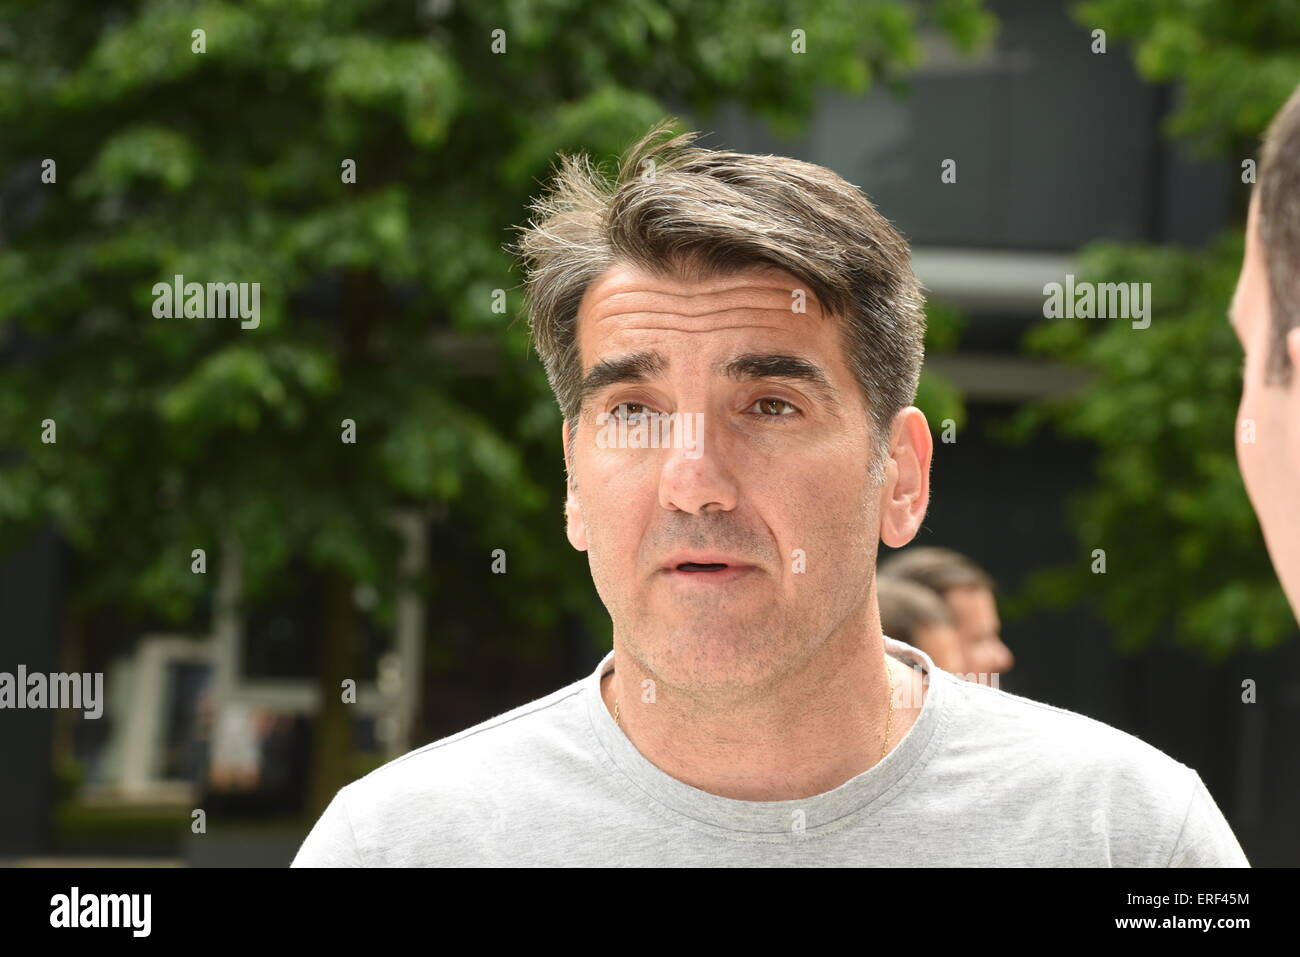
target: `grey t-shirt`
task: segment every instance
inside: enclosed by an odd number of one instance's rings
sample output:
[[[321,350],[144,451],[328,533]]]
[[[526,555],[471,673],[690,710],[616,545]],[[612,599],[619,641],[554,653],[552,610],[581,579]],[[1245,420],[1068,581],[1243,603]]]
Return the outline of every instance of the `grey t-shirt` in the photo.
[[[1240,846],[1197,772],[1135,737],[1082,715],[956,678],[913,647],[885,637],[887,653],[930,675],[924,703],[913,725],[885,759],[831,791],[798,801],[750,802],[709,794],[667,775],[642,755],[614,722],[599,694],[600,677],[614,664],[611,651],[590,675],[537,700],[402,756],[341,789],[303,842],[292,866],[1250,866]]]

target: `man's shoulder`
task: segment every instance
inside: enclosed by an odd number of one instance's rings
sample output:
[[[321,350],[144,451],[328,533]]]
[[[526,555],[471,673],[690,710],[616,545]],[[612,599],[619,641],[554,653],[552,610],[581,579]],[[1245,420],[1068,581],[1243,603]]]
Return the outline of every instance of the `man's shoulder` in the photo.
[[[439,864],[456,865],[492,857],[484,843],[508,822],[513,824],[542,807],[547,799],[561,800],[567,789],[589,778],[595,757],[584,743],[587,719],[582,678],[554,692],[404,754],[340,789],[306,838],[293,866],[413,866]]]
[[[1079,712],[1028,698],[985,684],[954,680],[965,714],[958,722],[959,730],[983,740],[1002,765],[1035,771],[1034,777],[1049,775],[1087,785],[1090,790],[1099,786],[1122,787],[1127,793],[1139,794],[1166,807],[1173,805],[1185,810],[1196,783],[1196,771],[1137,736]]]
[[[1249,866],[1243,852],[1197,772],[1148,742],[1087,715],[980,684],[964,682],[949,675],[952,693],[941,755],[931,762],[943,793],[967,795],[964,799],[992,809],[1019,834],[1032,833],[1045,859],[1093,860],[1115,866]]]
[[[403,799],[438,792],[448,797],[448,792],[462,788],[471,794],[494,782],[516,776],[529,766],[535,766],[566,750],[565,746],[580,729],[580,722],[587,720],[582,702],[583,678],[553,692],[395,758],[342,789],[350,810],[401,803]]]

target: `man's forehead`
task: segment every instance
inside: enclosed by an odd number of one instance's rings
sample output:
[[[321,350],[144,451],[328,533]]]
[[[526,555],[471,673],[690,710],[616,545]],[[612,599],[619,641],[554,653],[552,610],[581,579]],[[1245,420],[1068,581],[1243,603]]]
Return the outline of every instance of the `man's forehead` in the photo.
[[[590,284],[578,308],[576,333],[580,361],[584,370],[598,359],[592,349],[604,352],[626,333],[634,334],[657,329],[699,333],[741,328],[769,338],[801,330],[800,325],[823,317],[816,296],[795,276],[774,266],[759,266],[700,280],[652,272],[632,265],[616,264]]]
[[[578,321],[591,325],[635,313],[656,313],[689,317],[698,317],[725,310],[747,308],[777,310],[801,316],[820,314],[820,307],[813,292],[797,277],[774,266],[758,266],[705,279],[687,279],[669,273],[659,274],[629,264],[616,264],[589,285],[579,306]],[[803,290],[803,313],[794,312],[795,290]]]

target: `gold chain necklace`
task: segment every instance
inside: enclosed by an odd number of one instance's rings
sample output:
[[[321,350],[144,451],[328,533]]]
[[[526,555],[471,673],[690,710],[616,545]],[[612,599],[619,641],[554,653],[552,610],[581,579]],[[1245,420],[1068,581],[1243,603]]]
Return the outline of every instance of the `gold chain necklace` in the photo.
[[[889,681],[889,703],[885,733],[882,743],[881,760],[886,757],[894,706],[893,699],[896,686],[891,677]],[[615,723],[621,727],[620,718],[620,710],[621,704],[620,700],[616,698],[616,704],[614,712]],[[886,662],[887,677],[888,675],[888,666]]]

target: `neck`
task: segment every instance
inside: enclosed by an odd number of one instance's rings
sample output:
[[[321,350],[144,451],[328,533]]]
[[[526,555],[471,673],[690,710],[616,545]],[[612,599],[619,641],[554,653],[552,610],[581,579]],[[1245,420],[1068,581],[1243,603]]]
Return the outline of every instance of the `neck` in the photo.
[[[621,650],[617,635],[614,643],[615,671],[602,679],[601,692],[611,716],[618,701],[620,727],[645,758],[672,777],[708,793],[739,800],[760,801],[799,800],[830,791],[878,763],[888,722],[888,749],[894,748],[914,723],[922,703],[922,681],[919,672],[885,654],[878,619],[869,624],[865,640],[861,629],[845,629],[830,638],[803,667],[747,694],[730,695],[724,707],[702,707],[698,696],[679,695]],[[640,692],[645,678],[655,679],[656,698],[653,704],[642,703]],[[890,683],[894,686],[893,715],[888,717]]]

